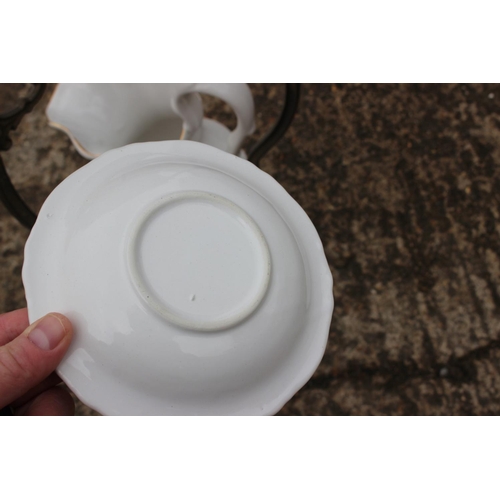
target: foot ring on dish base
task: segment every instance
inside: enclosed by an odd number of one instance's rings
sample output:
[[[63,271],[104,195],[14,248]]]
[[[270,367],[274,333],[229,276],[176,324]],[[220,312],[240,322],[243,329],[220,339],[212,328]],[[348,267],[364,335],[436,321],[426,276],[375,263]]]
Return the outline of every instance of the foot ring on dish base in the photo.
[[[200,191],[185,191],[166,195],[145,209],[134,222],[126,244],[129,276],[136,291],[145,304],[166,320],[183,328],[200,331],[219,331],[235,325],[253,313],[264,297],[269,285],[271,270],[271,260],[268,246],[263,234],[255,222],[243,209],[227,199],[217,195]]]

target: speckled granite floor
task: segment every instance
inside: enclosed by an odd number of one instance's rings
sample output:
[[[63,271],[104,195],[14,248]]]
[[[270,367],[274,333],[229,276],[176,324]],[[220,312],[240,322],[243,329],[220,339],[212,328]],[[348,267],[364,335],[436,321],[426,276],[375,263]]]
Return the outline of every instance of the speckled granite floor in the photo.
[[[500,85],[321,85],[303,85],[299,114],[283,140],[261,161],[261,168],[276,178],[308,213],[321,235],[333,275],[336,304],[328,346],[324,359],[311,381],[281,410],[280,415],[417,415],[500,414]],[[13,135],[15,145],[3,156],[16,188],[36,211],[52,189],[69,174],[86,163],[74,150],[65,134],[48,128],[44,113],[53,86]],[[28,234],[0,205],[0,313],[25,306],[21,275],[23,247]],[[251,85],[256,102],[258,131],[249,141],[249,145],[274,122],[283,100],[282,85]],[[205,99],[209,114],[231,123],[234,119],[226,108],[221,111],[214,100]],[[78,403],[77,414],[94,414],[88,407]]]

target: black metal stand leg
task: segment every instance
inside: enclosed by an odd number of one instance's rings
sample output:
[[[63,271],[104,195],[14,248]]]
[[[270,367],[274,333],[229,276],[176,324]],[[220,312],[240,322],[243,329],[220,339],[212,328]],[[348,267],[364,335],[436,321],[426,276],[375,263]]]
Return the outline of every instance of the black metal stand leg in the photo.
[[[252,150],[249,155],[248,160],[258,166],[261,159],[281,138],[285,133],[291,124],[295,115],[298,106],[300,94],[300,84],[287,83],[286,86],[286,90],[285,103],[281,115],[279,119],[271,131],[263,137]]]
[[[32,228],[36,220],[36,216],[21,198],[13,185],[7,173],[1,157],[0,158],[0,199],[11,214],[22,224],[29,229]]]
[[[32,228],[36,220],[36,216],[19,195],[12,183],[9,177],[2,159],[0,156],[0,200],[11,214],[23,225],[29,229]],[[34,91],[31,96],[11,111],[5,114],[0,116],[0,151],[6,151],[11,147],[12,142],[8,134],[18,126],[25,114],[29,113],[41,98],[46,88],[46,84],[35,84]]]

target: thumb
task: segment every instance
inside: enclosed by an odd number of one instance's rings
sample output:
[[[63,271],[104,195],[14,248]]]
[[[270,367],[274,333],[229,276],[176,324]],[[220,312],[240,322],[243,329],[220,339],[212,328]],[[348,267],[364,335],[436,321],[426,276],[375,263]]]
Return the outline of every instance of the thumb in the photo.
[[[40,383],[53,372],[62,359],[70,344],[72,335],[72,327],[70,321],[63,315],[56,313],[50,313],[32,324],[20,335],[9,343],[0,348],[0,408],[7,405],[24,394],[30,389]]]

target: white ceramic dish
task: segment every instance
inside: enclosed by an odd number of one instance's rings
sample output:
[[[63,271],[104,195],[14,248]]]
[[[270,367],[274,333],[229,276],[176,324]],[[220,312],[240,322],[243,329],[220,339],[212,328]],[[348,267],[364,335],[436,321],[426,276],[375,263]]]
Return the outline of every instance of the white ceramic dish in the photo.
[[[94,159],[104,152],[136,142],[185,139],[205,143],[234,154],[245,155],[240,149],[242,141],[255,130],[253,97],[248,86],[242,83],[203,83],[129,84],[58,84],[46,109],[49,125],[66,133],[79,153],[87,159]],[[203,106],[199,92],[217,97],[227,102],[234,110],[237,120],[236,128],[232,131],[218,122],[203,117]]]
[[[59,375],[83,402],[106,415],[263,415],[276,413],[311,377],[324,353],[333,309],[332,278],[318,234],[304,211],[275,180],[249,162],[203,144],[187,141],[170,141],[132,145],[105,153],[67,178],[47,199],[26,244],[23,277],[31,322],[53,310],[67,315],[75,326],[75,336],[69,351],[58,369]]]

